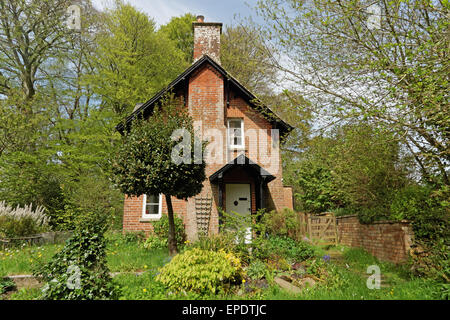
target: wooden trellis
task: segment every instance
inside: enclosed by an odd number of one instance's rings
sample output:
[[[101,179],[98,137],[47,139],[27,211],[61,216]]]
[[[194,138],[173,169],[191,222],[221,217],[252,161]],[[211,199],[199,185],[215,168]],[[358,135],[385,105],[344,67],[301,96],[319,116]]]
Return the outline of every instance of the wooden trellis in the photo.
[[[336,218],[333,213],[325,213],[317,215],[308,215],[308,233],[311,240],[315,242],[319,242],[322,244],[338,244],[338,238],[336,222]]]
[[[209,195],[205,197],[196,197],[195,200],[196,217],[197,223],[197,231],[200,236],[209,236],[209,228],[210,220],[212,205],[212,199]]]

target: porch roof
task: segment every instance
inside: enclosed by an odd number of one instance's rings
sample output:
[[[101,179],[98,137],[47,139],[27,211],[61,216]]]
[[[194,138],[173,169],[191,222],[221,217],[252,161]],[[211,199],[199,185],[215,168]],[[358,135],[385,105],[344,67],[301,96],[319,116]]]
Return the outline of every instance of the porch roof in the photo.
[[[211,175],[209,179],[211,183],[218,183],[218,180],[223,178],[224,174],[228,171],[232,169],[237,167],[241,167],[245,169],[249,169],[252,175],[260,177],[262,181],[267,183],[277,178],[271,174],[266,170],[251,160],[243,154],[241,154],[233,160],[228,163]]]

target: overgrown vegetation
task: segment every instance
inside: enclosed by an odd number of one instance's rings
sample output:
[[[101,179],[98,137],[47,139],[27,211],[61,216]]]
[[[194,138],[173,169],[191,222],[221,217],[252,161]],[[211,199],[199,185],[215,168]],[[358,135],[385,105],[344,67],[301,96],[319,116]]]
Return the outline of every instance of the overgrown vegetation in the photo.
[[[387,299],[445,299],[448,289],[436,282],[411,275],[407,266],[401,266],[380,262],[363,250],[339,246],[327,249],[314,247],[318,255],[307,259],[299,264],[291,264],[286,261],[284,271],[281,264],[277,265],[253,258],[249,264],[241,261],[241,265],[244,272],[243,279],[230,286],[224,285],[225,289],[214,294],[207,289],[201,293],[188,290],[169,289],[165,284],[157,280],[159,269],[167,265],[171,260],[166,250],[151,250],[143,249],[140,244],[140,237],[117,233],[108,233],[106,237],[107,259],[109,270],[122,273],[114,277],[114,284],[120,287],[120,299],[267,299]],[[6,251],[0,251],[1,266],[0,275],[29,273],[30,265],[37,260],[44,262],[50,261],[54,253],[62,249],[61,245],[48,245],[41,247],[27,247]],[[302,277],[314,277],[319,279],[314,286],[305,287],[300,294],[295,295],[280,288],[272,280],[277,276],[292,279],[296,285],[301,285]],[[368,266],[375,264],[380,266],[383,279],[381,290],[369,290],[366,285],[367,275],[366,270]],[[41,288],[17,288],[17,291],[10,292],[6,299],[37,299],[41,297]],[[209,251],[214,248],[214,244],[207,245],[204,238],[201,242],[189,244],[187,248]],[[217,237],[210,241],[217,244]],[[23,261],[23,265],[11,263]],[[136,275],[136,271],[144,273]],[[206,248],[200,249],[199,245]],[[251,253],[247,250],[247,256]],[[34,260],[30,264],[30,258]]]
[[[0,201],[0,238],[11,238],[28,236],[49,230],[48,222],[48,218],[44,213],[44,208],[40,207],[33,208],[31,204],[22,208],[18,206],[15,209],[8,205],[7,205],[5,201]]]
[[[302,221],[300,215],[294,211],[287,208],[280,211],[275,210],[268,212],[264,212],[262,215],[264,226],[264,230],[260,230],[259,232],[265,232],[269,233],[274,236],[287,237],[298,241],[303,240],[301,235],[305,234],[306,229],[306,225],[304,221]]]
[[[168,215],[163,215],[158,221],[152,222],[153,229],[151,234],[147,238],[143,244],[144,248],[149,250],[162,249],[168,249],[169,220]],[[184,246],[186,239],[183,220],[177,216],[174,217],[175,233],[175,237],[178,248]]]
[[[112,281],[106,261],[106,242],[104,234],[108,225],[106,215],[92,215],[85,217],[81,217],[78,222],[73,236],[67,242],[63,249],[54,256],[51,261],[44,265],[37,268],[34,273],[46,283],[42,290],[42,294],[40,298],[48,300],[73,300],[116,299],[118,296],[118,289]]]

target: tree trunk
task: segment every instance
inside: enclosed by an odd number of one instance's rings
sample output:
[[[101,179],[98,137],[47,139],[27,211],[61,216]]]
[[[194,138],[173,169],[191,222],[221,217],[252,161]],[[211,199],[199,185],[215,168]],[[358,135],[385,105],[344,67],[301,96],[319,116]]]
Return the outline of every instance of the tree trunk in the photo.
[[[168,210],[169,230],[168,239],[168,244],[169,252],[170,256],[175,256],[178,252],[178,251],[175,234],[175,229],[174,216],[171,198],[171,196],[167,194],[165,194],[166,201]]]

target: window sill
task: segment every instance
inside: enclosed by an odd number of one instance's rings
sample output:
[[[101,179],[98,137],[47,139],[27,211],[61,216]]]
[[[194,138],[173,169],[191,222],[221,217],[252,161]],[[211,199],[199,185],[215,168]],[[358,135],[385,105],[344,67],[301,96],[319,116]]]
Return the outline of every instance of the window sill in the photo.
[[[140,217],[139,222],[143,223],[147,223],[156,221],[160,220],[161,217],[155,217],[153,218],[141,218]]]

